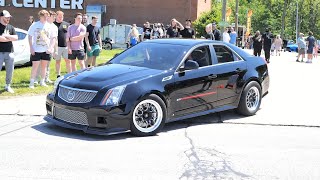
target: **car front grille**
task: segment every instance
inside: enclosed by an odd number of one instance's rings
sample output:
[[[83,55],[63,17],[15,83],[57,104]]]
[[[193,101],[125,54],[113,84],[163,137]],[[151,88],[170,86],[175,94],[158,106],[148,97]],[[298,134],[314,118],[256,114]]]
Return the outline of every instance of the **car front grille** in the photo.
[[[97,91],[88,90],[72,88],[61,85],[59,85],[59,87],[58,96],[65,101],[69,103],[86,103],[91,102],[94,97],[96,96],[97,92]]]
[[[65,121],[71,123],[83,125],[87,125],[88,127],[88,121],[87,114],[84,112],[77,111],[65,109],[57,107],[54,107],[54,117],[63,121]]]

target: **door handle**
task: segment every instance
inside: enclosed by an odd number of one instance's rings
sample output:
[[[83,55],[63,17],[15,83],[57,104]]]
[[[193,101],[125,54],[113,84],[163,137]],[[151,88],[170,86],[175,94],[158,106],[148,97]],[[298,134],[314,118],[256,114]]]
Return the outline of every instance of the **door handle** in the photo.
[[[218,77],[217,76],[216,74],[212,74],[208,76],[209,81],[210,80],[212,80]]]

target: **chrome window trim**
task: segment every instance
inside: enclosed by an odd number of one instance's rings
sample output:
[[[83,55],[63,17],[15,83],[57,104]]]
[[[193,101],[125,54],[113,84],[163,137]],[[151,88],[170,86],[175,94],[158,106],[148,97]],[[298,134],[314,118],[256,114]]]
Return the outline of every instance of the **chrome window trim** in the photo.
[[[207,43],[199,44],[195,46],[190,49],[189,50],[183,58],[179,65],[176,69],[174,74],[182,73],[178,71],[180,66],[182,65],[190,53],[194,50],[199,47],[209,45],[207,46],[214,45],[221,45],[227,48],[232,51],[232,53],[238,57],[240,59],[237,61],[228,62],[224,63],[220,63],[209,65],[210,66],[199,67],[199,69],[208,68],[214,66],[220,66],[222,65],[245,61],[239,54],[227,45],[223,43],[215,42],[211,42]],[[186,70],[182,72],[187,72],[192,71],[194,70]],[[211,57],[212,64],[213,62],[213,57]],[[214,48],[213,46],[212,48]]]

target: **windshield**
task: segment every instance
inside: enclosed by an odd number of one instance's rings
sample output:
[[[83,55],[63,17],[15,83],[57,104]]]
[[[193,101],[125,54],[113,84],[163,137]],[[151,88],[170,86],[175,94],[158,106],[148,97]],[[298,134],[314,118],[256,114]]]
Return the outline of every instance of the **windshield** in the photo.
[[[119,64],[135,66],[151,68],[151,69],[168,70],[174,69],[180,62],[188,47],[181,45],[166,44],[156,43],[149,43],[151,42],[146,43],[142,42],[125,51],[111,60],[109,63],[115,64]]]

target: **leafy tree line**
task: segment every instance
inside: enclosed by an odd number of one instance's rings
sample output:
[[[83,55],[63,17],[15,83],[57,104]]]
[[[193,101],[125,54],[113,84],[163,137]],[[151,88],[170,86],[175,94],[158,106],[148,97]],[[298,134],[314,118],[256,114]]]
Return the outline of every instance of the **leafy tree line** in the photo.
[[[258,30],[264,32],[266,27],[270,27],[273,33],[277,35],[279,34],[282,38],[295,40],[296,32],[296,16],[297,4],[299,11],[299,32],[306,34],[310,31],[312,31],[317,39],[320,39],[320,0],[239,0],[239,25],[243,25],[246,26],[247,22],[247,14],[250,9],[254,12],[251,17],[251,33],[254,34],[254,32]],[[221,22],[222,18],[222,0],[212,0],[212,11],[202,14],[193,24],[198,33],[198,37],[205,35],[205,25],[214,22]],[[236,0],[227,0],[227,7],[231,9],[232,11],[228,24],[235,23],[235,9]]]

